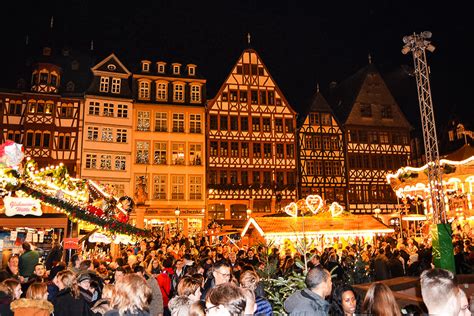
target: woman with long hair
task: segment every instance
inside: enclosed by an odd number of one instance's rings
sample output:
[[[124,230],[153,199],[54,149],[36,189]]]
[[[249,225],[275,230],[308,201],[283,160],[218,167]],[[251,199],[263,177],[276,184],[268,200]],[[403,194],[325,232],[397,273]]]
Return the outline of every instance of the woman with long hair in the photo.
[[[206,296],[205,304],[206,306],[205,311],[208,316],[218,315],[221,316],[239,316],[243,314],[245,310],[246,304],[246,297],[242,290],[242,289],[231,283],[224,283],[216,286],[210,289]]]
[[[377,282],[371,284],[366,294],[364,301],[362,305],[362,313],[371,315],[380,316],[401,316],[401,311],[390,288],[382,283]]]
[[[112,309],[111,303],[115,293],[115,289],[114,285],[110,284],[105,284],[102,291],[102,296],[94,305],[91,309],[94,313],[98,314],[103,315]]]
[[[54,284],[58,287],[59,291],[53,299],[54,311],[54,316],[79,316],[92,314],[88,305],[88,304],[80,294],[80,292],[75,273],[69,270],[65,270],[59,272],[53,280]]]
[[[11,278],[7,279],[0,283],[0,316],[8,316],[13,315],[12,310],[11,312],[10,306],[11,302],[17,299],[19,299],[22,293],[21,286],[20,282],[16,279]]]
[[[271,305],[268,300],[261,296],[257,294],[257,288],[259,284],[259,277],[256,272],[251,270],[247,270],[241,274],[240,279],[240,286],[253,292],[255,296],[256,311],[255,312],[256,315],[262,315],[269,316],[273,315],[272,309]]]
[[[47,284],[45,283],[35,282],[30,285],[26,293],[26,298],[21,298],[12,302],[11,305],[11,310],[15,313],[13,314],[19,316],[24,315],[45,316],[49,316],[54,310],[53,305],[47,300],[48,294]]]
[[[143,278],[136,274],[128,274],[116,282],[115,287],[115,294],[112,300],[112,305],[114,309],[104,314],[107,316],[146,316],[150,315],[149,310],[149,304],[152,298],[152,291]]]
[[[357,298],[357,295],[353,287],[347,284],[343,284],[343,285],[335,287],[332,294],[331,315],[338,316],[351,316],[359,312],[360,302]]]

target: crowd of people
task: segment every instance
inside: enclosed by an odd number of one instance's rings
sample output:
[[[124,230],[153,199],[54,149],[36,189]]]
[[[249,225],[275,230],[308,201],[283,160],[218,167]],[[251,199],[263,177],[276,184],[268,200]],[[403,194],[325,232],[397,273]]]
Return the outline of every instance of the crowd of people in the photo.
[[[396,239],[388,237],[375,246],[354,244],[344,248],[338,245],[321,250],[309,249],[306,254],[292,253],[275,248],[269,249],[263,245],[246,248],[239,248],[232,244],[215,243],[211,245],[208,238],[187,237],[179,235],[172,238],[158,237],[152,241],[143,241],[132,246],[125,247],[116,259],[94,255],[94,251],[72,255],[67,265],[60,251],[52,251],[43,264],[29,243],[23,243],[21,256],[11,254],[5,268],[0,271],[0,316],[17,315],[47,315],[64,316],[85,315],[165,315],[273,315],[273,309],[262,281],[269,276],[261,275],[266,267],[273,265],[275,269],[269,277],[286,276],[306,273],[305,289],[296,291],[283,302],[286,312],[292,315],[356,315],[361,313],[379,315],[399,315],[410,312],[415,315],[424,311],[417,306],[406,306],[402,309],[398,306],[390,289],[379,281],[404,275],[421,276],[422,292],[427,311],[442,311],[443,315],[470,315],[466,295],[455,283],[452,273],[431,267],[431,245],[426,241],[418,243],[413,239]],[[468,272],[473,263],[474,253],[470,243],[454,240],[457,251],[456,269],[461,273]],[[373,282],[364,299],[359,298],[356,290],[348,283],[362,283]],[[448,302],[449,310],[445,310],[441,302]],[[301,266],[300,262],[306,262],[306,268]],[[444,296],[438,300],[437,295]]]

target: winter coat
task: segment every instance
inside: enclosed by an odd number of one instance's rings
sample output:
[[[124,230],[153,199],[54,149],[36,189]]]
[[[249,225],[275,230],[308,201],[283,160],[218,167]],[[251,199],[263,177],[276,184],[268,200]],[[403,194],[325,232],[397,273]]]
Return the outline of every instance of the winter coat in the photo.
[[[131,313],[127,311],[122,315],[124,316],[150,316],[150,313],[147,311],[139,310],[139,311],[135,313]],[[120,316],[119,311],[115,309],[103,314],[106,316]]]
[[[69,288],[58,291],[57,296],[53,299],[54,311],[54,316],[82,316],[93,315],[87,303],[82,296],[77,297],[79,298],[74,298]]]
[[[55,310],[52,304],[46,300],[39,300],[22,298],[12,302],[10,306],[11,309],[14,313],[14,315],[19,316],[25,315],[32,316],[49,316]]]
[[[24,277],[29,277],[33,274],[34,270],[34,266],[39,262],[39,253],[34,250],[30,250],[25,252],[19,257],[19,274]]]
[[[103,315],[107,312],[112,310],[112,308],[110,305],[110,299],[99,299],[92,308],[92,312],[96,314]]]
[[[317,294],[308,289],[304,289],[296,292],[286,299],[284,303],[284,307],[286,312],[291,316],[324,316],[328,315],[330,304],[325,300]]]
[[[147,277],[146,282],[151,289],[152,291],[152,299],[149,306],[150,314],[150,315],[155,316],[159,314],[163,314],[163,308],[164,310],[163,301],[163,296],[159,285],[157,280],[156,279],[152,277]]]
[[[0,291],[0,316],[8,316],[13,315],[13,313],[10,308],[10,304],[12,301],[12,299],[10,295],[2,291]]]

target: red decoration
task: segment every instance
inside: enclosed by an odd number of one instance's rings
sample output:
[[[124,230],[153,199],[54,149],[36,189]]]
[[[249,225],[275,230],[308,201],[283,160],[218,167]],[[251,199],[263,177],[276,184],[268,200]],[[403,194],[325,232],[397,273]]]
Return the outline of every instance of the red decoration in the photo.
[[[101,209],[92,205],[88,205],[87,207],[87,211],[92,214],[97,216],[100,217],[104,214],[104,211]]]
[[[117,216],[118,221],[122,223],[127,223],[129,219],[129,216],[121,212],[119,212]]]

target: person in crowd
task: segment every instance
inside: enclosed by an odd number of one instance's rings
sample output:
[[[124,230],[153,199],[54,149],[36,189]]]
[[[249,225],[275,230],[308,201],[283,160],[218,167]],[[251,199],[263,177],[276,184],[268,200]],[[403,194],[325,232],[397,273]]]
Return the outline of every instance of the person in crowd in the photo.
[[[347,284],[343,284],[334,288],[332,295],[331,311],[331,315],[336,316],[351,316],[356,314],[360,312],[360,300],[357,299],[357,295],[353,287]]]
[[[333,252],[329,254],[328,261],[326,265],[326,269],[330,272],[331,276],[335,278],[337,280],[342,280],[344,276],[344,270],[339,263],[337,259],[337,256],[335,252]]]
[[[7,264],[7,265],[4,269],[0,271],[0,282],[1,282],[6,279],[12,278],[16,279],[20,281],[23,281],[23,277],[20,276],[19,271],[19,259],[18,255],[12,254],[9,258]]]
[[[201,291],[202,279],[196,278],[192,276],[184,276],[180,281],[177,287],[177,295],[180,296],[185,296],[187,297],[193,302],[199,301],[201,297]]]
[[[423,271],[420,276],[421,291],[422,297],[430,315],[436,315],[455,316],[459,315],[461,309],[461,305],[459,292],[459,288],[456,283],[453,273],[447,270],[436,268]]]
[[[54,316],[77,316],[90,315],[92,314],[88,304],[81,295],[77,281],[76,275],[71,270],[64,270],[57,273],[54,282],[59,290],[52,302],[54,306]]]
[[[82,262],[81,258],[78,254],[74,254],[71,258],[71,265],[70,270],[76,274],[78,274],[80,271],[81,262]]]
[[[83,272],[77,276],[77,283],[79,287],[80,294],[89,305],[91,307],[93,306],[95,302],[98,298],[95,298],[91,289],[91,281],[92,281],[90,276],[87,272]]]
[[[388,316],[401,316],[401,312],[399,307],[392,292],[389,287],[384,284],[379,282],[374,282],[376,283],[372,283],[367,291],[366,295],[362,304],[362,314]]]
[[[16,279],[11,278],[7,279],[0,283],[0,316],[9,316],[14,315],[10,308],[12,301],[19,299],[22,293],[21,288],[20,282]]]
[[[39,316],[48,316],[52,314],[54,309],[53,305],[47,300],[48,292],[46,283],[36,282],[30,285],[26,293],[26,298],[21,298],[12,302],[10,306],[11,310],[13,311],[15,316],[22,316],[26,315]]]
[[[168,304],[171,315],[172,316],[190,315],[189,314],[190,307],[193,302],[191,301],[189,297],[185,296],[176,296],[170,300],[169,305]]]
[[[22,283],[22,290],[24,294],[26,294],[28,287],[32,284],[36,282],[47,282],[47,277],[46,273],[47,273],[45,266],[41,263],[37,263],[34,268],[33,274],[31,276],[28,280],[27,282]]]
[[[171,315],[168,308],[168,303],[172,295],[171,291],[172,287],[171,284],[172,276],[174,272],[172,268],[173,264],[173,259],[170,257],[168,257],[163,260],[161,273],[156,277],[162,294],[163,306],[163,312],[165,316]]]
[[[320,257],[318,254],[312,253],[308,253],[307,257],[308,259],[307,266],[308,264],[308,269],[311,269],[322,264],[320,262]]]
[[[205,303],[206,308],[205,309],[206,315],[211,316],[215,315],[224,316],[239,316],[243,314],[245,310],[246,306],[246,296],[240,288],[233,284],[228,282],[214,286],[216,287],[211,288],[206,296]]]
[[[47,256],[45,262],[45,266],[48,271],[50,271],[57,263],[61,261],[63,253],[63,248],[56,240],[52,242],[52,248],[48,255]]]
[[[388,265],[389,273],[391,278],[401,277],[404,276],[404,269],[402,261],[400,259],[400,253],[398,249],[395,249],[392,254],[389,260],[388,261]]]
[[[175,293],[177,289],[178,284],[180,280],[186,273],[186,267],[183,260],[179,258],[175,261],[174,268],[174,272],[172,276],[172,289],[173,293]]]
[[[241,274],[240,279],[240,286],[249,290],[253,292],[255,296],[256,310],[254,315],[260,315],[269,316],[273,315],[272,308],[268,300],[261,296],[257,295],[256,290],[259,283],[259,279],[258,275],[255,271],[247,270]]]
[[[245,296],[246,304],[244,311],[244,315],[255,315],[255,314],[257,307],[255,299],[255,295],[254,292],[249,289],[245,288],[241,288],[241,290],[244,296]]]
[[[149,301],[149,311],[151,316],[160,316],[164,314],[163,305],[163,299],[161,291],[157,280],[153,277],[149,276],[146,272],[144,267],[140,266],[135,266],[134,271],[135,273],[144,279],[152,291],[152,298],[150,303]]]
[[[151,300],[152,291],[143,278],[136,274],[133,273],[125,275],[122,279],[117,281],[115,285],[115,294],[112,301],[113,309],[105,313],[106,316],[149,316],[149,303]]]
[[[204,302],[208,291],[214,286],[229,282],[232,277],[231,268],[227,261],[223,260],[215,263],[212,268],[212,272],[206,281],[202,291],[201,300]]]
[[[389,276],[388,260],[387,256],[385,254],[385,250],[381,247],[378,251],[378,255],[375,257],[374,262],[374,277],[375,281],[379,281],[389,279],[390,275]]]
[[[149,264],[147,268],[147,272],[154,277],[156,277],[160,272],[160,260],[158,259],[151,259]]]
[[[259,262],[259,258],[258,257],[255,253],[254,249],[252,248],[250,248],[247,252],[247,257],[245,260],[245,262],[255,267]]]
[[[471,316],[472,314],[470,310],[469,302],[467,298],[466,294],[460,287],[459,289],[460,308],[459,316]]]
[[[99,315],[104,315],[104,314],[112,309],[111,303],[115,292],[115,286],[112,284],[105,284],[103,290],[101,299],[98,300],[91,309],[94,314]]]
[[[202,303],[202,301],[198,301],[191,304],[189,308],[189,312],[188,316],[205,316],[205,308]]]
[[[304,315],[305,312],[309,315],[327,315],[329,310],[330,304],[324,299],[331,293],[332,285],[331,275],[327,270],[320,267],[316,267],[308,271],[305,280],[306,288],[298,291],[293,294],[285,300],[284,305],[285,311],[291,315]]]
[[[20,256],[19,261],[19,271],[20,275],[27,279],[33,274],[34,269],[35,265],[39,262],[39,254],[36,250],[32,250],[32,248],[31,244],[27,242],[23,242],[22,244],[22,248],[23,252]]]

